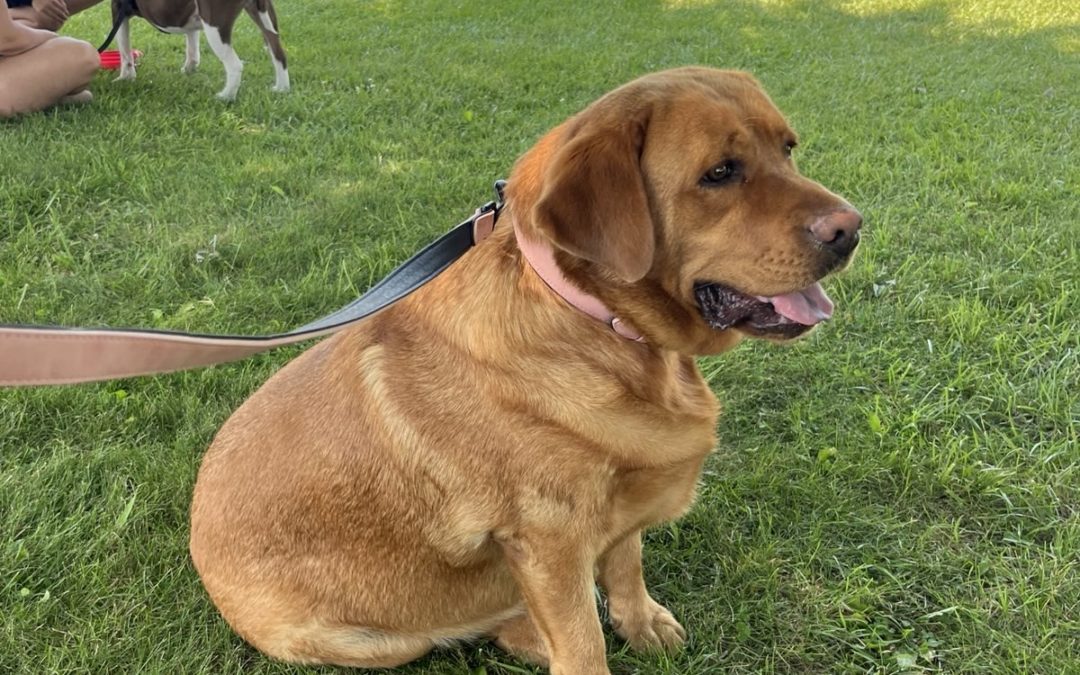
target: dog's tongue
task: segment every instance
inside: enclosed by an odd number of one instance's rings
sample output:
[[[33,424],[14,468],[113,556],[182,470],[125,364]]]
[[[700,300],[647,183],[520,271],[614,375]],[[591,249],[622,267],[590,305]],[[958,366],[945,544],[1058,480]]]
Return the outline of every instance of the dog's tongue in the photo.
[[[834,309],[834,305],[818,282],[811,286],[796,292],[772,297],[757,297],[761,301],[771,303],[777,313],[797,323],[805,325],[813,325],[830,318]]]

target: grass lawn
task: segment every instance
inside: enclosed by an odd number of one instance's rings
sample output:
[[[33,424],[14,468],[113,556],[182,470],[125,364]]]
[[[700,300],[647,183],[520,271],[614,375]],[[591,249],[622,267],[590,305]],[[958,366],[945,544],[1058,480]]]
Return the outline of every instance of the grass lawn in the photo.
[[[0,123],[0,322],[154,326],[210,332],[273,332],[300,324],[344,303],[490,196],[490,186],[542,133],[611,88],[647,71],[696,63],[754,71],[803,138],[796,155],[804,172],[852,200],[868,219],[864,246],[849,273],[827,284],[839,310],[831,324],[791,349],[750,343],[701,365],[725,406],[719,450],[708,463],[696,508],[679,522],[648,534],[646,581],[691,632],[686,650],[671,657],[633,654],[609,635],[609,657],[614,673],[1080,673],[1080,148],[1080,6],[1070,0],[635,1],[623,3],[280,0],[278,8],[295,91],[273,95],[273,72],[254,26],[243,17],[235,33],[245,78],[236,104],[216,101],[224,70],[206,46],[198,74],[180,75],[184,40],[133,23],[133,44],[145,52],[136,83],[94,82],[95,104]],[[248,394],[299,350],[287,349],[231,365],[171,375],[73,387],[0,391],[0,673],[320,673],[267,660],[230,632],[205,595],[187,555],[188,505],[197,465],[215,430]],[[413,674],[528,673],[488,644],[474,644],[438,652],[400,671]],[[108,27],[103,5],[72,20],[65,32],[97,42]]]

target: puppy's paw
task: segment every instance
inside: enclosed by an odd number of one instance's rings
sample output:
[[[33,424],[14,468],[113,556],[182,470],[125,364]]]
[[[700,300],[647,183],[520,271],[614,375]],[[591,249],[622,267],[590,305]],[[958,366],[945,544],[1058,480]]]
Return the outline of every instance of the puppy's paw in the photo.
[[[136,71],[134,67],[122,67],[118,75],[113,81],[134,81],[136,78]]]
[[[198,67],[200,61],[187,61],[182,65],[181,69],[181,73],[186,74],[193,74]]]
[[[614,605],[610,609],[612,626],[618,635],[627,641],[633,649],[640,651],[674,651],[685,643],[687,635],[685,630],[665,607],[648,598],[646,602],[634,608],[620,608]]]
[[[235,101],[237,93],[236,90],[223,89],[223,90],[217,93],[216,96],[219,100],[226,102],[231,102]]]

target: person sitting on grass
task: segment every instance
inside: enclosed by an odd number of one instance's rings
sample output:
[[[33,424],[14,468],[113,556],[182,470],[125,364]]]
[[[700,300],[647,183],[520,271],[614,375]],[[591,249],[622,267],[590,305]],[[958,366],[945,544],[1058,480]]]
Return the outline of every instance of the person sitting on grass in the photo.
[[[101,0],[5,0],[12,19],[32,27],[56,32],[60,29],[69,17],[103,1]]]
[[[99,57],[93,46],[84,41],[58,36],[53,32],[33,27],[13,19],[5,3],[0,5],[0,119],[43,109],[59,103],[88,102],[93,98],[87,87],[99,66]]]

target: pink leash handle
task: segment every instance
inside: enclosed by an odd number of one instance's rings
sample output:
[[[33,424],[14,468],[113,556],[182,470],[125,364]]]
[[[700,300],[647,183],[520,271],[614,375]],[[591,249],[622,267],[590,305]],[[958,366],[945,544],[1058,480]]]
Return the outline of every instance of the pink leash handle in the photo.
[[[134,330],[110,330],[0,327],[0,387],[71,384],[169,372],[238,360],[266,350],[330,334],[344,326],[311,333],[268,339],[203,336]]]

